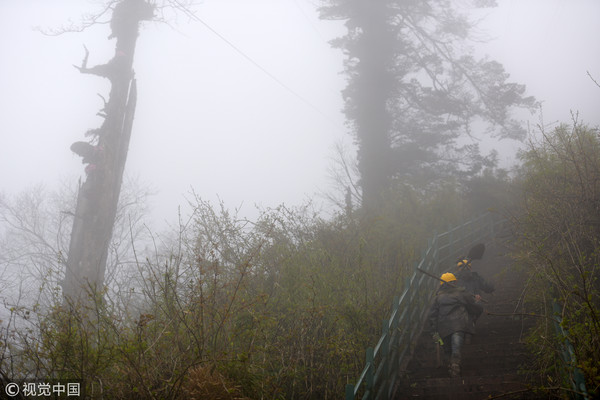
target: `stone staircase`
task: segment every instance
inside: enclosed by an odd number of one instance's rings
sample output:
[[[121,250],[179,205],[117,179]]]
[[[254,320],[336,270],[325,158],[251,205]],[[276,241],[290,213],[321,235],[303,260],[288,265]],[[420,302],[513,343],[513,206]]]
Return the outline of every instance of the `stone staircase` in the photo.
[[[464,346],[460,378],[450,378],[447,369],[447,363],[441,350],[443,363],[439,369],[436,365],[436,347],[429,332],[423,332],[419,338],[412,357],[395,390],[395,400],[414,399],[474,400],[493,399],[545,399],[552,398],[549,393],[534,390],[535,384],[532,379],[519,372],[531,359],[524,341],[527,330],[531,328],[535,322],[531,317],[513,316],[500,316],[492,314],[513,314],[517,312],[523,312],[520,300],[526,282],[526,277],[512,268],[510,259],[503,254],[504,250],[500,243],[490,244],[486,243],[487,248],[483,260],[473,262],[473,269],[495,284],[495,292],[484,296],[488,303],[484,304],[484,312],[477,323],[477,334],[473,338],[472,343]]]

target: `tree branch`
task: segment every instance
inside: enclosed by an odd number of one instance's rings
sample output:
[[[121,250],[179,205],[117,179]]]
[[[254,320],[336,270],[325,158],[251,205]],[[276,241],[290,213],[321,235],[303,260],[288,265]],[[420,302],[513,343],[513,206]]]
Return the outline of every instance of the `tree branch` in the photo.
[[[600,88],[600,84],[594,79],[589,71],[586,71],[588,76],[589,76],[589,77],[596,85],[597,86]]]

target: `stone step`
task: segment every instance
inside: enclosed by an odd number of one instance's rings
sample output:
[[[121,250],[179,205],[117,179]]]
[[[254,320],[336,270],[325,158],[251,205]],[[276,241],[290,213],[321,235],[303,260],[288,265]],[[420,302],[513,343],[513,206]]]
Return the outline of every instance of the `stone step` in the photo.
[[[494,359],[490,357],[489,359],[472,359],[464,358],[461,364],[462,376],[475,376],[486,373],[503,374],[515,374],[528,364],[528,357],[522,355],[508,359]],[[449,358],[442,358],[442,366],[437,369],[437,363],[435,359],[417,363],[412,363],[407,366],[407,372],[415,378],[423,378],[429,376],[434,377],[448,377],[447,366],[449,363]]]
[[[519,377],[510,377],[509,375],[508,379],[497,381],[493,380],[487,381],[481,377],[477,377],[478,381],[469,383],[468,378],[451,378],[441,379],[438,385],[431,384],[431,379],[427,381],[412,383],[411,390],[397,393],[395,399],[397,400],[420,399],[426,400],[430,399],[443,400],[483,400],[492,397],[499,397],[503,399],[525,399],[536,400],[549,398],[546,393],[540,392],[529,386],[523,384],[518,381]]]

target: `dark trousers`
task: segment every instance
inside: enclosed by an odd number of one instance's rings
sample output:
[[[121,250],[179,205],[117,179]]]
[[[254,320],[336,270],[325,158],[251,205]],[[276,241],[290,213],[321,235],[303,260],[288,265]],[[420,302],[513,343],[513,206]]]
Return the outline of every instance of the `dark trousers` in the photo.
[[[450,363],[460,365],[461,357],[461,350],[465,340],[465,332],[454,332],[443,339],[444,343],[450,346],[444,346],[446,353],[449,353],[450,357]]]

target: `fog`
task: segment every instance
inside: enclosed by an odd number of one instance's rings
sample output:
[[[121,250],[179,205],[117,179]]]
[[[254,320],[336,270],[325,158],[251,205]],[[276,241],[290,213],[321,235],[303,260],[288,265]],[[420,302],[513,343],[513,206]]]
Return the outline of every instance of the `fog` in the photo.
[[[354,390],[353,384],[359,376],[375,381],[372,373],[405,363],[367,349],[367,372],[361,373],[367,340],[377,344],[377,351],[420,355],[413,339],[423,326],[422,315],[441,283],[421,276],[414,266],[453,283],[476,275],[442,274],[479,257],[464,252],[474,237],[492,250],[476,269],[498,284],[485,309],[509,319],[494,319],[488,311],[477,324],[482,338],[500,337],[466,355],[476,362],[462,364],[473,380],[453,381],[445,388],[477,390],[495,384],[503,391],[522,392],[514,376],[526,355],[523,317],[538,307],[537,299],[550,285],[576,317],[575,344],[597,341],[579,320],[597,299],[572,293],[594,293],[597,247],[578,258],[592,267],[588,271],[559,251],[589,244],[589,218],[598,202],[570,189],[552,205],[556,177],[543,178],[549,168],[568,170],[557,163],[523,172],[520,186],[493,179],[473,179],[460,192],[446,183],[481,171],[488,161],[464,141],[478,144],[484,155],[497,150],[501,168],[512,169],[525,142],[491,140],[478,125],[493,120],[504,134],[521,133],[504,114],[505,105],[524,106],[516,116],[532,137],[575,118],[594,127],[600,126],[600,57],[598,49],[600,3],[596,0],[498,0],[499,7],[476,12],[475,57],[500,61],[513,82],[528,86],[523,96],[495,63],[477,63],[467,56],[447,71],[435,52],[447,38],[460,37],[464,27],[453,15],[436,14],[435,26],[417,12],[389,30],[376,29],[390,15],[366,0],[345,11],[362,31],[341,47],[366,63],[348,69],[362,79],[342,73],[349,60],[329,43],[348,32],[342,21],[320,21],[317,10],[320,0],[206,0],[197,5],[191,18],[171,12],[164,22],[144,22],[135,48],[135,24],[150,7],[144,1],[120,3],[109,25],[110,14],[84,31],[68,33],[64,28],[100,11],[108,0],[6,0],[0,3],[0,272],[0,367],[9,366],[0,380],[47,377],[76,378],[103,398],[190,398],[205,381],[236,399],[238,390],[256,398],[334,398]],[[350,163],[356,159],[353,131],[360,141],[363,206],[356,214],[349,200],[342,216],[324,224],[309,210],[289,210],[310,200],[325,217],[337,210],[326,197],[337,189],[331,175],[341,142]],[[484,310],[464,291],[456,291],[463,327],[444,334],[437,323],[421,336],[432,350],[432,332],[458,352],[464,331],[473,335],[475,320]],[[515,186],[528,190],[530,213],[508,233],[506,223],[491,213],[472,219],[481,212],[511,204]],[[426,354],[438,375],[458,377],[460,355],[452,354],[448,371],[441,369],[440,347]],[[388,209],[382,195],[399,175],[398,186],[418,188],[400,193]],[[131,182],[152,193],[149,213],[129,191]],[[136,111],[125,170],[125,188],[119,192],[124,159],[122,147],[129,139],[132,108]],[[399,55],[377,51],[405,46],[407,57],[392,67],[386,63]],[[261,216],[256,209],[282,205],[289,207],[269,210],[253,223],[227,211],[236,207],[243,218]],[[84,181],[76,200],[55,190]],[[110,80],[86,73],[87,49],[90,66],[102,66]],[[453,142],[460,123],[474,120],[472,132]],[[342,113],[347,80],[360,96],[349,95],[348,117]],[[544,244],[566,225],[570,241]],[[47,188],[37,196],[11,197],[40,184]],[[541,369],[538,376],[554,387],[563,380]],[[540,366],[556,349],[531,352]],[[395,29],[404,23],[409,39],[398,45]],[[599,177],[580,173],[578,179],[593,188]],[[93,144],[85,142],[87,131],[101,127]],[[533,103],[532,95],[542,104],[537,112],[522,111]],[[380,325],[392,302],[395,318]],[[592,365],[597,354],[578,360],[581,366]],[[130,87],[132,52],[137,85]],[[413,378],[407,385],[415,390],[427,387]],[[594,157],[582,152],[583,172]],[[443,72],[421,87],[418,79]],[[426,378],[438,379],[424,362]],[[194,195],[193,215],[185,204]],[[98,115],[110,95],[105,117]],[[390,125],[401,133],[390,139]],[[580,236],[571,227],[587,226]],[[127,207],[117,208],[118,193]],[[382,328],[386,339],[374,342]],[[570,211],[580,205],[581,217]],[[550,337],[540,329],[535,337]]]
[[[341,22],[319,20],[314,2],[298,0],[226,1],[206,0],[195,9],[200,22],[180,16],[168,24],[144,23],[139,36],[134,65],[139,93],[126,173],[151,186],[156,194],[151,200],[155,221],[172,220],[192,187],[203,199],[222,200],[230,207],[240,207],[251,215],[255,204],[267,207],[282,203],[296,205],[332,189],[328,169],[334,156],[333,146],[340,141],[353,144],[342,115],[343,101],[340,91],[345,87],[342,52],[331,48],[328,41],[344,33]],[[96,25],[82,32],[48,36],[32,28],[50,29],[79,20],[82,14],[97,10],[97,3],[68,0],[52,1],[4,1],[0,7],[0,47],[3,53],[0,65],[0,148],[1,192],[14,193],[40,182],[51,188],[61,181],[84,177],[84,165],[68,147],[102,122],[96,114],[103,106],[97,93],[107,97],[109,82],[98,77],[80,74],[71,64],[79,65],[84,55],[84,44],[90,51],[90,65],[102,64],[112,57],[115,42],[107,40],[109,25]],[[600,90],[586,73],[600,81],[600,58],[598,48],[600,4],[595,0],[561,1],[500,1],[498,7],[473,16],[480,20],[477,52],[501,61],[512,80],[527,85],[527,94],[536,96],[542,103],[544,123],[569,122],[571,110],[580,112],[581,119],[593,125],[600,124]],[[512,142],[482,143],[482,148],[499,148],[502,166],[510,166],[519,143]],[[521,116],[533,128],[540,120],[540,114]]]

